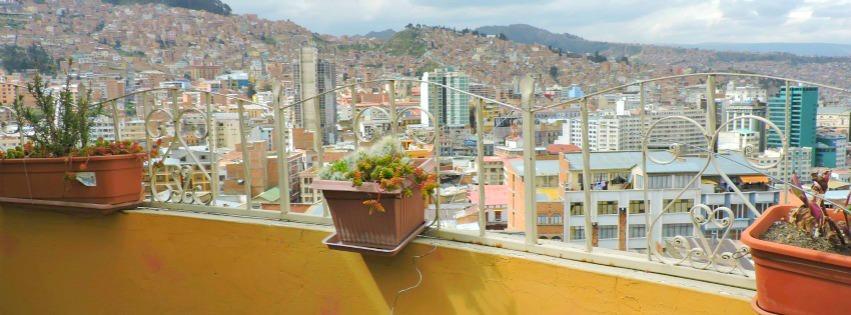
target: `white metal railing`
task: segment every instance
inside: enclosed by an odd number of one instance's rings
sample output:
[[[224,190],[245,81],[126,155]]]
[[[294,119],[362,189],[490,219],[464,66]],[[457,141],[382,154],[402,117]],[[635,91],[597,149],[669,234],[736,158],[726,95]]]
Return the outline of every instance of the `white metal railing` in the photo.
[[[696,236],[687,237],[680,235],[662,240],[658,228],[675,203],[712,167],[717,168],[720,177],[743,202],[753,217],[761,213],[718,165],[719,160],[726,158],[715,151],[720,130],[737,120],[752,119],[760,121],[781,137],[785,154],[771,165],[748,164],[757,171],[789,163],[786,155],[791,122],[789,83],[795,82],[848,93],[850,90],[799,80],[761,75],[733,73],[702,73],[649,79],[601,90],[566,102],[535,107],[535,78],[527,74],[520,82],[520,107],[434,82],[405,78],[382,79],[343,85],[289,104],[281,86],[276,86],[271,107],[236,96],[207,91],[169,87],[143,90],[97,103],[109,106],[116,140],[122,140],[120,103],[133,99],[144,117],[145,141],[150,151],[159,140],[168,140],[159,158],[148,163],[149,206],[168,209],[265,218],[330,225],[327,209],[320,217],[292,211],[290,184],[293,175],[289,164],[290,150],[289,137],[293,130],[289,117],[294,106],[315,106],[314,111],[319,113],[319,97],[352,89],[354,147],[372,139],[359,132],[363,117],[370,110],[389,116],[389,133],[423,144],[431,143],[434,156],[440,159],[442,130],[440,113],[420,112],[429,116],[430,125],[421,130],[401,129],[400,117],[414,109],[396,107],[395,91],[397,82],[422,83],[469,95],[474,98],[476,129],[476,154],[478,186],[478,230],[474,233],[449,229],[440,225],[440,198],[435,198],[434,210],[437,230],[428,231],[434,236],[543,254],[703,280],[753,289],[752,273],[741,265],[748,255],[746,247],[727,247],[734,216],[731,208],[695,204],[686,212]],[[594,247],[594,192],[592,185],[591,152],[586,144],[582,146],[582,225],[584,233],[583,247],[572,246],[569,241],[570,200],[564,199],[563,213],[564,243],[538,239],[536,188],[535,115],[575,104],[579,104],[583,143],[589,143],[589,102],[594,97],[631,87],[639,86],[639,115],[642,126],[641,159],[643,185],[641,191],[646,211],[643,216],[636,215],[646,229],[646,253],[640,254]],[[522,117],[524,212],[523,240],[487,230],[484,182],[484,107],[486,103],[496,105]],[[675,196],[658,210],[650,202],[648,164],[665,165],[683,157],[677,143],[671,144],[672,159],[660,160],[651,155],[650,142],[654,131],[662,122],[675,120],[695,128],[705,137],[707,146],[700,149],[706,158],[701,170],[681,189],[670,190]],[[743,116],[719,123],[715,118],[715,81],[718,76],[763,78],[784,81],[786,89],[786,120],[783,130],[767,119],[756,116]],[[652,123],[646,119],[646,83],[688,77],[706,77],[707,119],[706,125],[684,116],[665,117]],[[270,139],[277,155],[278,211],[257,209],[251,200],[258,195],[252,191],[254,179],[248,133],[255,124],[249,120],[246,105],[259,106],[272,120],[273,134]],[[223,196],[218,163],[219,133],[215,97],[235,102],[239,139],[242,146],[242,177],[244,200],[240,207],[224,206],[217,203]],[[353,94],[358,85],[387,84],[388,104],[371,105],[357,112]],[[184,134],[185,128],[194,131],[196,140],[203,140],[209,159],[199,158]],[[312,129],[316,168],[322,163],[324,156],[321,131]],[[201,93],[200,101],[182,106],[178,97],[181,92]],[[164,160],[180,148],[185,151],[186,162],[171,165]],[[2,127],[3,134],[19,134],[22,144],[25,140],[23,125],[10,131]],[[440,163],[435,163],[438,180],[441,174]],[[12,108],[5,106],[0,108],[14,116]],[[708,237],[706,231],[714,229],[716,237]],[[664,252],[656,245],[667,243]],[[155,106],[158,101],[171,106]],[[204,131],[199,133],[199,120]]]

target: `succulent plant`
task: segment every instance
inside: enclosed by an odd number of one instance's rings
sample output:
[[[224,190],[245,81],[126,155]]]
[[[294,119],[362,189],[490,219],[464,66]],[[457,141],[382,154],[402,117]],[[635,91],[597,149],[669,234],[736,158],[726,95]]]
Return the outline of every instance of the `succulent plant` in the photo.
[[[423,192],[424,198],[432,193],[436,187],[436,174],[429,173],[414,165],[412,159],[406,154],[396,138],[391,136],[386,136],[367,149],[361,149],[349,155],[322,168],[319,173],[319,178],[327,180],[338,180],[351,181],[353,186],[360,186],[365,182],[373,182],[378,183],[380,188],[384,191],[400,190],[404,196],[412,196],[412,188],[419,188]],[[374,199],[367,200],[362,203],[369,207],[370,213],[374,211],[384,212],[385,210],[380,202],[381,193],[377,193]]]

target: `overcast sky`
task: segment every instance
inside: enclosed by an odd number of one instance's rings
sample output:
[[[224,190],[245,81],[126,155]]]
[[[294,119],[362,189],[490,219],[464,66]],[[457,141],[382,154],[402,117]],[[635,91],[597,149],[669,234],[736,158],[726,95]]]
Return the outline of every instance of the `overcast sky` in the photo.
[[[338,35],[362,34],[370,31],[391,28],[398,30],[408,23],[449,26],[458,28],[525,23],[559,33],[566,32],[594,40],[649,43],[758,42],[823,42],[851,44],[851,0],[761,0],[757,1],[735,0],[697,1],[665,0],[650,1],[628,0],[526,0],[520,1],[498,0],[225,0],[237,14],[254,13],[269,19],[289,19],[318,33]]]

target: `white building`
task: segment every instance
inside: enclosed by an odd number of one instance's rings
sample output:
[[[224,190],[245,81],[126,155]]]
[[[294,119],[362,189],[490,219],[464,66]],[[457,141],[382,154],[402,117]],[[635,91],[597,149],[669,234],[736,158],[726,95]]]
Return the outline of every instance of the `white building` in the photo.
[[[607,180],[627,176],[627,185],[606,184],[606,191],[595,181],[591,195],[590,213],[592,222],[596,225],[599,247],[615,249],[619,247],[619,231],[626,235],[625,249],[644,252],[647,248],[646,234],[650,231],[646,223],[661,214],[659,221],[652,228],[653,240],[658,243],[674,236],[695,236],[697,231],[689,213],[695,205],[704,204],[713,209],[723,206],[730,208],[735,216],[730,236],[736,240],[743,229],[752,223],[755,216],[746,204],[751,203],[759,213],[778,201],[779,192],[768,187],[768,178],[756,171],[741,165],[745,161],[740,155],[722,154],[714,161],[718,168],[731,178],[744,193],[745,201],[730,190],[715,167],[709,167],[698,179],[694,179],[707,162],[705,157],[687,156],[665,165],[648,162],[647,168],[649,188],[647,192],[649,204],[645,205],[641,159],[643,154],[639,151],[621,152],[592,152],[591,163],[592,178]],[[567,189],[564,196],[566,213],[565,240],[576,243],[584,243],[584,191]],[[579,153],[564,154],[566,179],[567,183],[574,182],[582,175],[582,159]],[[670,153],[662,151],[651,151],[650,155],[659,160],[668,160],[673,157]],[[704,234],[710,237],[719,231],[704,226]],[[677,194],[684,189],[684,193],[678,199]],[[662,214],[662,210],[670,204],[669,209]],[[625,214],[625,222],[621,220],[621,214]]]
[[[653,123],[671,116],[684,116],[694,120],[704,126],[706,122],[706,116],[704,111],[700,109],[684,108],[660,108],[647,111],[643,129],[640,116],[631,114],[619,115],[610,111],[603,111],[595,113],[589,117],[588,131],[589,148],[593,151],[614,151],[637,150],[641,149],[643,138],[643,132]],[[657,124],[653,131],[650,147],[667,147],[675,143],[682,145],[687,152],[706,148],[708,144],[700,130],[687,121],[680,119],[666,119]],[[554,142],[558,144],[572,144],[582,147],[582,122],[580,118],[569,118],[563,125],[563,134]]]
[[[812,170],[812,148],[806,147],[801,148],[797,147],[790,147],[789,152],[788,161],[790,172],[789,174],[797,174],[803,178],[807,178]],[[763,165],[770,165],[779,161],[782,155],[782,149],[768,148],[761,154],[754,158],[753,163]],[[786,163],[781,162],[775,167],[764,171],[773,178],[780,180],[791,180],[783,175],[786,174]]]
[[[741,130],[729,131],[720,131],[718,138],[718,147],[719,151],[744,151],[747,147],[754,154],[759,153],[760,137],[760,133],[758,132],[747,129],[739,129]]]

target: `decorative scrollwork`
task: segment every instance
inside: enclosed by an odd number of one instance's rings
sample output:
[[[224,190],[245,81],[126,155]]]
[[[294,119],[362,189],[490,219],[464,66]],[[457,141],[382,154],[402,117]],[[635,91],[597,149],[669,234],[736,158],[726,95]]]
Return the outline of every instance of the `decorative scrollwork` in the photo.
[[[729,233],[731,229],[734,216],[733,211],[727,207],[718,207],[714,209],[704,204],[699,204],[691,208],[689,212],[690,218],[696,228],[696,237],[689,238],[682,236],[674,236],[670,242],[670,253],[681,258],[673,265],[688,265],[694,268],[703,270],[711,268],[721,273],[730,273],[737,271],[743,273],[740,260],[748,254],[748,249],[737,248],[734,252],[722,251],[725,244],[729,245],[734,243],[729,242]],[[720,236],[710,241],[703,232],[707,228],[720,229]]]
[[[12,108],[8,106],[0,106],[0,114],[8,115],[9,120],[4,120],[0,121],[0,134],[15,135],[19,134],[22,130],[22,126],[20,126],[16,120],[17,116],[16,111]],[[15,126],[15,129],[10,131],[9,128],[11,126]]]
[[[432,144],[436,141],[437,133],[434,127],[429,127],[423,126],[423,128],[408,128],[405,133],[414,141],[420,144]],[[400,125],[400,120],[403,116],[404,113],[411,112],[415,110],[420,110],[420,113],[429,116],[429,121],[436,122],[435,118],[430,112],[422,110],[415,108],[408,107],[400,110],[398,112],[395,123],[397,126]]]
[[[701,134],[706,134],[705,128],[699,123],[693,119],[683,116],[669,116],[660,119],[651,124],[646,132],[645,131],[642,147],[645,153],[649,152],[650,139],[653,132],[661,123],[673,120],[683,120],[690,124],[699,130]],[[685,151],[681,144],[677,143],[674,143],[669,146],[669,151],[672,156],[669,160],[660,160],[649,154],[647,156],[649,160],[656,164],[665,165],[673,163],[682,157]],[[708,138],[706,143],[710,143]]]
[[[783,147],[786,147],[787,140],[782,130],[775,124],[769,120],[760,116],[748,115],[739,116],[726,121],[717,128],[712,137],[710,142],[712,146],[716,145],[721,131],[725,130],[728,125],[736,121],[743,120],[755,120],[761,122],[767,126],[766,130],[771,130],[777,134],[783,143]],[[780,155],[775,162],[768,164],[764,164],[754,163],[755,159],[751,158],[755,155],[757,149],[752,145],[747,145],[742,148],[742,154],[749,166],[761,170],[765,170],[775,168],[781,163],[788,154],[788,153],[782,150]]]
[[[354,116],[352,125],[353,131],[356,141],[369,143],[375,140],[376,138],[373,133],[368,136],[370,137],[365,137],[361,134],[360,129],[362,121],[363,115],[368,112],[372,111],[376,111],[382,114],[389,119],[390,117],[390,112],[386,109],[382,107],[378,106],[370,106],[361,111],[360,111]],[[390,121],[390,125],[395,122]]]

